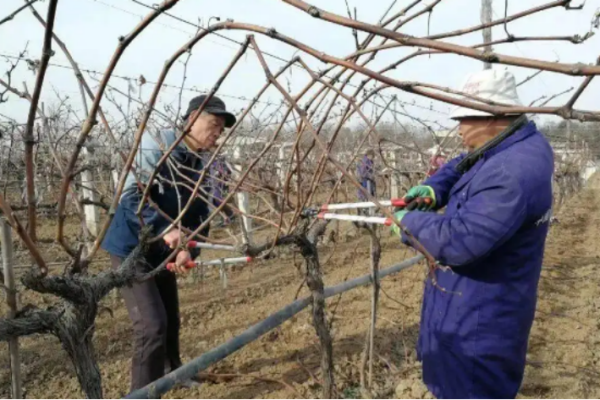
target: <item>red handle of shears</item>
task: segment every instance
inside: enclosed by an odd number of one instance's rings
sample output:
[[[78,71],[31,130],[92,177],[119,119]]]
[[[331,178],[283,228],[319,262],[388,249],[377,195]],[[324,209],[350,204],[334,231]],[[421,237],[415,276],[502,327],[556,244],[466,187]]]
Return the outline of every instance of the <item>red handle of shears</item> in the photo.
[[[407,202],[405,198],[401,198],[399,199],[392,199],[391,201],[391,205],[398,208],[405,208],[411,203],[416,200],[416,198],[411,200],[412,201]],[[426,197],[421,199],[428,205],[431,204],[432,200],[430,198]]]
[[[403,198],[399,198],[401,199],[392,199],[391,201],[391,205],[395,207],[401,208],[405,208],[407,205],[406,200]]]

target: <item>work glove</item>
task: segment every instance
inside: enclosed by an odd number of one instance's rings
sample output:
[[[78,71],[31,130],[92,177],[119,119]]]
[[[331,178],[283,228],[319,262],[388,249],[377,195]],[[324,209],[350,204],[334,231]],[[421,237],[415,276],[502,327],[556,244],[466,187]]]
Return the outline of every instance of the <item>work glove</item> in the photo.
[[[404,209],[405,210],[400,210],[394,213],[394,217],[401,223],[402,220],[409,211]],[[391,229],[392,233],[400,237],[401,238],[402,237],[401,230],[401,229],[397,224],[393,223]]]
[[[415,210],[422,211],[429,211],[435,208],[436,204],[435,193],[434,189],[430,186],[422,185],[412,187],[404,197],[405,202],[407,203],[406,210],[411,211]]]

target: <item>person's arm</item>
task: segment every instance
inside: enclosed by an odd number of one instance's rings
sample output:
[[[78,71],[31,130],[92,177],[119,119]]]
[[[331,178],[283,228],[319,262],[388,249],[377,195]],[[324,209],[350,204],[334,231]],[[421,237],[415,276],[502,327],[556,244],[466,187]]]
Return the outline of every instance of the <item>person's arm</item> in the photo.
[[[366,164],[366,171],[367,179],[373,181],[374,179],[375,174],[374,167],[374,161],[370,159],[369,159]]]
[[[163,146],[168,146],[168,143],[164,143],[164,138],[162,134],[160,138],[153,138],[150,134],[146,133],[143,137],[135,157],[134,162],[135,171],[130,171],[125,184],[123,195],[131,195],[138,205],[141,198],[138,188],[138,181],[144,186],[148,185],[150,177],[163,153],[161,149],[159,140],[161,140]],[[142,212],[145,223],[153,225],[158,221],[165,218],[159,212],[148,204],[145,204]],[[153,184],[157,184],[156,180]]]
[[[165,146],[166,135],[162,135],[158,138],[152,137],[149,133],[145,133],[142,137],[141,143],[134,158],[133,166],[126,179],[123,191],[123,195],[130,192],[134,192],[138,187],[138,182],[146,186],[150,177],[163,153],[160,146],[160,142]]]
[[[441,167],[436,173],[425,180],[422,185],[432,187],[435,193],[436,209],[440,209],[447,206],[449,194],[452,188],[458,181],[462,175],[455,170],[456,165],[465,157],[465,155],[461,155]]]
[[[362,159],[358,164],[357,167],[356,172],[358,180],[360,181],[364,180],[365,173],[364,172],[364,163]]]
[[[157,139],[147,133],[143,135],[141,143],[135,158],[135,171],[139,181],[144,186],[148,185],[151,174],[155,169],[160,159],[164,153],[161,148],[161,144],[166,150],[171,143],[175,136],[171,132],[162,132]],[[145,203],[142,209],[142,214],[145,224],[156,226],[166,224],[166,219],[156,208],[152,207],[149,203]],[[125,185],[124,193],[128,192],[135,199],[134,204],[138,205],[141,200],[141,191],[138,191],[137,182],[131,171]],[[163,238],[167,243],[179,241],[179,233],[177,229],[173,229]],[[158,185],[158,181],[155,180],[152,184]],[[163,232],[156,232],[157,234]]]
[[[527,207],[524,193],[518,182],[501,166],[479,178],[471,184],[471,190],[476,191],[463,203],[458,211],[449,216],[423,212],[408,212],[401,222],[435,259],[444,265],[453,266],[465,266],[488,254],[507,240],[518,230],[525,220]],[[403,241],[410,243],[410,239],[404,236]]]
[[[135,160],[136,172],[140,183],[144,185],[148,185],[151,174],[155,169],[160,159],[164,153],[161,146],[166,150],[171,145],[175,139],[175,133],[171,131],[162,131],[157,139],[148,134],[143,135]],[[167,219],[156,209],[146,202],[142,209],[142,213],[145,224],[157,226],[158,225],[167,225]],[[182,233],[175,226],[162,237],[168,247],[174,248],[178,247]],[[141,200],[141,195],[137,188],[137,183],[131,172],[126,183],[126,188],[129,189],[130,195],[135,196],[137,206]],[[194,259],[200,255],[200,249],[188,249],[189,258]],[[184,253],[187,252],[180,252],[177,257],[177,263],[183,265],[188,259]],[[177,272],[182,272],[185,268],[177,268]],[[152,184],[158,185],[156,179]],[[130,183],[130,177],[134,178]],[[163,232],[155,232],[158,234]]]

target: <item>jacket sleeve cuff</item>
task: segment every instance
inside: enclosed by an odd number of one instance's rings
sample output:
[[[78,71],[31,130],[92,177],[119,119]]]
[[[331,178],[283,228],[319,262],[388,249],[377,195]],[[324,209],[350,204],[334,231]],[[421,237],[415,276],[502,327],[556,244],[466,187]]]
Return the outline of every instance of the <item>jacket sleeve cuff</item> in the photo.
[[[418,222],[420,211],[413,211],[407,213],[404,217],[401,222],[404,227],[414,236],[416,237],[415,229],[413,229],[414,226],[418,226]],[[403,243],[407,245],[412,246],[412,241],[406,233],[402,231],[402,237],[401,239]]]
[[[423,183],[426,187],[427,186],[431,187],[434,193],[435,205],[434,209],[439,209],[441,204],[445,204],[443,197],[442,199],[443,193],[443,192],[435,182],[431,183],[430,183],[426,181]]]

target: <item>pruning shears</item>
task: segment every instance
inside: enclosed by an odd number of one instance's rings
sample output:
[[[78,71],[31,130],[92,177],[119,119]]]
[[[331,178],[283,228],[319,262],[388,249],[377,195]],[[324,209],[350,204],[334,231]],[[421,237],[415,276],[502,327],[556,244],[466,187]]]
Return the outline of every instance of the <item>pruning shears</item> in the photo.
[[[333,211],[352,209],[374,208],[379,206],[373,202],[359,202],[357,203],[350,203],[328,204],[323,205],[319,208],[310,207],[303,210],[301,214],[302,218],[317,217],[322,213]],[[405,198],[397,198],[389,200],[384,200],[377,202],[382,206],[390,206],[399,209],[406,209],[410,211],[417,207],[421,202],[425,202],[427,204],[431,203],[431,199],[418,197],[408,200]]]

